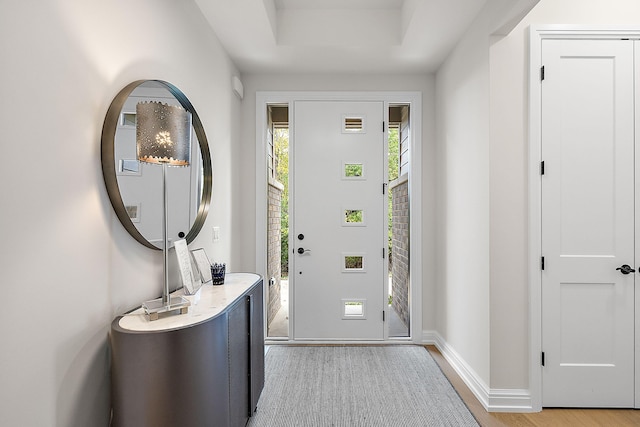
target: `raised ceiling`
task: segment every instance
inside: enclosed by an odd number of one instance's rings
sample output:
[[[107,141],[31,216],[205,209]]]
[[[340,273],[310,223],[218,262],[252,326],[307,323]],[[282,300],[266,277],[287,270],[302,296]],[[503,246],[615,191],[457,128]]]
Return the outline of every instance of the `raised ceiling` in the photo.
[[[435,71],[484,7],[500,10],[495,19],[496,27],[520,18],[534,6],[537,0],[228,0],[195,0],[234,62],[243,73],[426,73]]]

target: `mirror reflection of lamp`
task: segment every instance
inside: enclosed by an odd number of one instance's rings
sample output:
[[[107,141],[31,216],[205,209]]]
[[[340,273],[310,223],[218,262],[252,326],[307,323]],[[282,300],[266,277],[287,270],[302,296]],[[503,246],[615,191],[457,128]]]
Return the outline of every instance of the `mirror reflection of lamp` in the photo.
[[[163,248],[164,264],[163,268],[164,282],[162,298],[144,302],[143,307],[150,320],[156,320],[160,313],[180,311],[185,314],[190,304],[188,300],[180,296],[171,296],[169,292],[168,257],[169,244],[168,239],[168,196],[166,179],[168,166],[189,167],[191,150],[191,113],[182,108],[158,102],[153,101],[138,103],[136,107],[137,120],[136,131],[137,159],[142,162],[161,165],[163,169],[162,177],[163,197]]]

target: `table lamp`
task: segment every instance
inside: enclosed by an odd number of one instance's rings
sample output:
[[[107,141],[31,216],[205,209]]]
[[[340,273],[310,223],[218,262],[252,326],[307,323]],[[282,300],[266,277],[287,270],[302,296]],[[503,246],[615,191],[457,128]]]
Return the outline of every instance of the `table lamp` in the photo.
[[[154,101],[138,103],[136,107],[136,135],[137,157],[140,162],[162,165],[163,213],[162,217],[164,268],[164,284],[162,297],[158,299],[147,301],[142,304],[149,320],[157,320],[161,313],[186,313],[190,304],[188,300],[180,296],[170,296],[169,290],[168,257],[169,244],[168,235],[168,211],[167,166],[174,166],[186,167],[190,165],[191,143],[191,113],[182,108]]]

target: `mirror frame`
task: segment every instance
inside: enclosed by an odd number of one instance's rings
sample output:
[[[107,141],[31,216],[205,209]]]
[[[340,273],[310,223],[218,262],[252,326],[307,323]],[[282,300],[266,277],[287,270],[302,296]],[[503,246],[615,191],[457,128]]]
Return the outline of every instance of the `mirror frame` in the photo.
[[[191,243],[202,229],[208,213],[212,195],[213,173],[208,143],[202,123],[194,107],[184,93],[174,85],[162,80],[137,80],[127,85],[116,95],[107,112],[103,126],[101,140],[101,159],[103,176],[109,198],[117,216],[124,227],[134,239],[145,246],[157,250],[162,249],[149,242],[134,225],[127,212],[118,185],[115,162],[115,136],[121,113],[125,103],[135,88],[146,82],[156,82],[165,87],[192,116],[192,123],[199,145],[202,158],[204,179],[201,198],[195,220],[185,238],[187,243]]]

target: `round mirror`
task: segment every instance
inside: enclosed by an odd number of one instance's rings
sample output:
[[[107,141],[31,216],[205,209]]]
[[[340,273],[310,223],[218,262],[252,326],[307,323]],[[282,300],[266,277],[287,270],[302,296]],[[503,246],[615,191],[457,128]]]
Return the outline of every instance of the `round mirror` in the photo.
[[[138,161],[136,145],[136,107],[137,103],[153,101],[181,107],[191,113],[192,120],[191,139],[191,161],[189,167],[168,167],[166,177],[168,238],[170,245],[176,240],[184,238],[189,243],[194,240],[204,224],[210,203],[212,184],[212,171],[207,139],[199,116],[186,96],[177,88],[169,83],[158,80],[139,80],[128,85],[118,93],[108,109],[103,128],[101,145],[103,174],[108,194],[117,216],[125,228],[137,241],[152,249],[161,249],[163,244],[162,218],[163,214],[163,168],[153,164]]]

